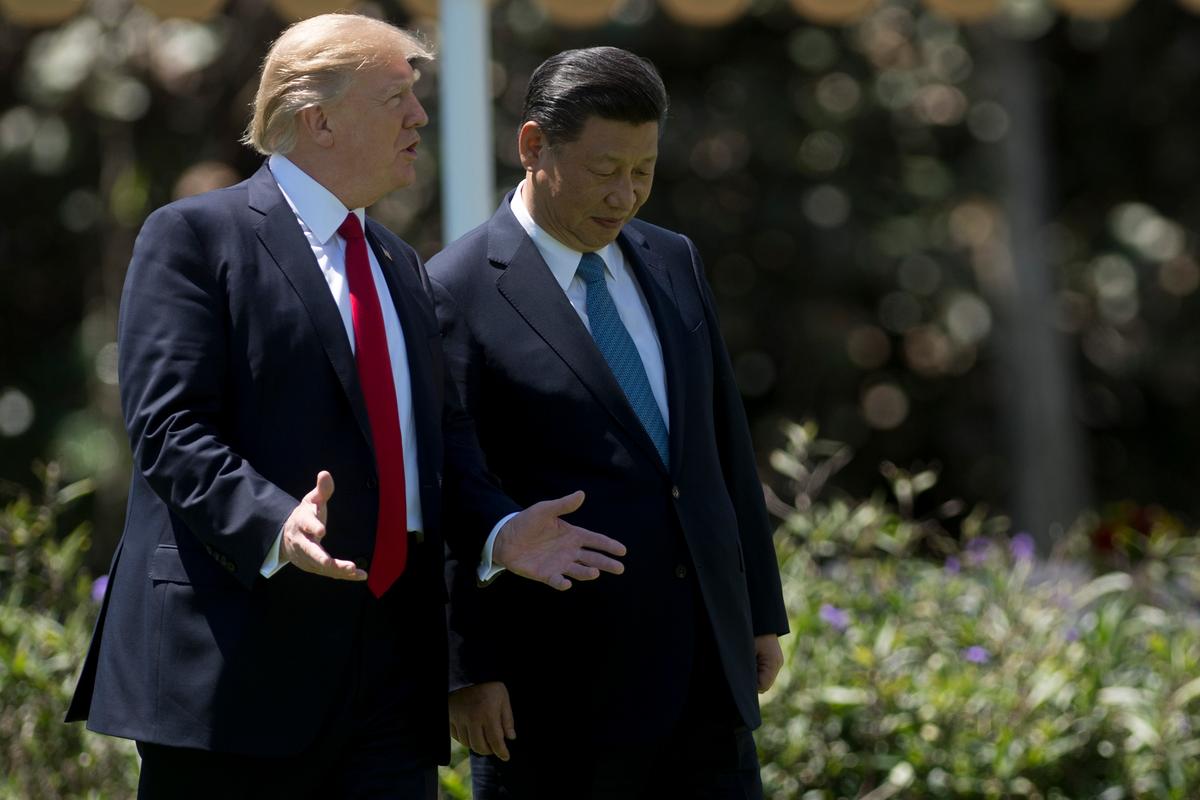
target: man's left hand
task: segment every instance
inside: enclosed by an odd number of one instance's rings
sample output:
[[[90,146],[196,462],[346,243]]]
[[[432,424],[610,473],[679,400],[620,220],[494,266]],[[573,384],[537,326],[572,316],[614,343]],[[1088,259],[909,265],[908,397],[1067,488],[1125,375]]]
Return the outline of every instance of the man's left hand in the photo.
[[[755,636],[755,648],[757,667],[757,688],[759,693],[763,693],[771,688],[784,662],[784,658],[777,635],[773,634]]]

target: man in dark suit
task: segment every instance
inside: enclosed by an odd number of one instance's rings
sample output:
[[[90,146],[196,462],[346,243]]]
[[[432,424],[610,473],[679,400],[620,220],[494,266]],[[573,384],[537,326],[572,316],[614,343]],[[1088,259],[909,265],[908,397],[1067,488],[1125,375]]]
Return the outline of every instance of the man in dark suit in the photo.
[[[596,548],[620,555],[621,546],[556,519],[580,505],[579,494],[520,511],[484,470],[470,422],[444,384],[443,358],[427,277],[411,247],[365,216],[362,208],[411,181],[425,113],[413,92],[415,59],[429,56],[419,39],[385,23],[354,15],[325,15],[296,24],[276,40],[264,64],[247,141],[270,158],[254,176],[237,186],[173,203],[149,216],[136,243],[123,294],[119,331],[122,404],[135,459],[126,528],[114,559],[109,586],[68,719],[87,719],[91,730],[137,740],[142,762],[139,797],[327,797],[434,798],[437,763],[447,756],[444,547],[474,554],[495,535],[513,570],[558,588],[621,566]]]
[[[451,729],[471,749],[475,798],[760,797],[762,791],[751,730],[760,723],[756,694],[770,687],[783,660],[777,637],[787,631],[778,571],[747,424],[699,255],[690,239],[634,218],[650,191],[668,97],[654,66],[626,51],[609,47],[564,52],[543,63],[531,78],[517,144],[527,176],[487,222],[451,245],[428,263],[449,369],[475,425],[490,468],[515,500],[583,488],[589,500],[574,516],[577,523],[612,536],[629,547],[620,579],[602,578],[565,595],[497,573],[492,557],[505,558],[501,542],[488,543],[479,558],[455,559],[447,567],[451,595]]]

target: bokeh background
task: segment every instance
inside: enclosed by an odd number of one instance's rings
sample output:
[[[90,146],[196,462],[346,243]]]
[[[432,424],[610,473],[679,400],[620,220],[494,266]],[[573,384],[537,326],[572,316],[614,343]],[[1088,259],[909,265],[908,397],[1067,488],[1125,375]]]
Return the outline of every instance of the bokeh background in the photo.
[[[1198,0],[496,0],[490,4],[497,198],[521,177],[513,141],[526,79],[543,58],[568,47],[613,43],[650,58],[662,73],[673,99],[652,196],[641,216],[692,236],[704,255],[776,511],[784,516],[811,508],[814,476],[843,499],[889,492],[903,519],[937,518],[939,538],[916,536],[896,551],[943,556],[991,519],[1044,555],[1082,529],[1091,545],[1109,552],[1115,530],[1189,532],[1200,509],[1200,10]],[[40,491],[47,462],[59,487],[87,478],[93,489],[63,513],[63,528],[88,523],[90,547],[80,547],[81,567],[103,574],[121,528],[130,459],[117,404],[115,324],[120,290],[133,239],[148,211],[175,198],[234,182],[254,172],[260,158],[239,144],[261,57],[270,41],[292,19],[342,7],[380,16],[439,40],[434,0],[341,3],[317,0],[0,0],[0,489],[7,498]],[[438,107],[436,61],[417,87],[431,115],[415,183],[370,211],[429,257],[443,246],[439,186]],[[840,632],[842,616],[813,617]],[[802,436],[789,420],[813,422]]]
[[[957,496],[1005,510],[1044,544],[1087,509],[1128,500],[1194,517],[1200,509],[1195,452],[1200,448],[1200,324],[1196,249],[1200,200],[1200,4],[1167,0],[941,0],[874,3],[866,0],[502,0],[491,4],[498,193],[520,178],[513,135],[527,77],[540,60],[563,48],[609,42],[644,54],[661,69],[673,98],[654,192],[642,216],[693,236],[706,260],[760,451],[777,445],[779,419],[814,419],[824,435],[853,446],[861,455],[838,479],[852,492],[869,491],[881,462],[937,464],[943,477],[930,503]],[[55,458],[69,476],[91,477],[102,487],[92,500],[99,568],[119,535],[129,460],[117,406],[115,320],[124,269],[140,222],[158,204],[250,175],[260,159],[238,143],[264,48],[289,19],[339,5],[319,0],[2,0],[0,21],[0,477],[32,485],[34,460]],[[372,210],[428,257],[441,248],[438,136],[437,64],[419,85],[432,117],[416,183]],[[399,1],[351,6],[437,37],[436,2]]]

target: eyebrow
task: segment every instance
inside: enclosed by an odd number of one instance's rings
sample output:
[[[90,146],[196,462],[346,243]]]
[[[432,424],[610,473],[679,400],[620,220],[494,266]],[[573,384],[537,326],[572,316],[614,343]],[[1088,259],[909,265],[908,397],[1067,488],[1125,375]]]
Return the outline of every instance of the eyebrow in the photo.
[[[617,162],[621,162],[624,160],[613,154],[609,153],[602,153],[595,156],[596,160],[600,160]],[[656,161],[658,157],[658,153],[635,159],[637,163],[643,163],[649,161]]]
[[[419,71],[415,70],[411,79],[400,80],[386,85],[383,92],[384,96],[391,96],[400,91],[411,90],[420,77]]]

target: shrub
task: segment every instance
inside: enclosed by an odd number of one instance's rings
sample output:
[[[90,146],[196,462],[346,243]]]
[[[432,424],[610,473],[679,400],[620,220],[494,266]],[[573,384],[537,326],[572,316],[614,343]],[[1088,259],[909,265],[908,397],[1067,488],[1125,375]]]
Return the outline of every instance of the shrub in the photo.
[[[88,797],[120,798],[134,795],[138,759],[131,743],[87,733],[82,725],[62,723],[99,606],[92,579],[83,567],[83,556],[89,545],[89,529],[85,523],[63,535],[59,530],[60,512],[91,489],[86,481],[61,487],[57,468],[52,465],[41,470],[45,489],[39,500],[22,491],[0,511],[0,764],[0,797],[28,800]]]
[[[54,464],[40,469],[44,490],[38,499],[21,490],[0,512],[0,800],[57,800],[71,798],[123,798],[135,796],[139,761],[132,742],[89,733],[82,724],[62,723],[90,639],[106,578],[93,579],[84,567],[84,556],[90,545],[89,525],[83,524],[64,534],[59,528],[63,512],[92,489],[87,481],[60,487],[60,472]],[[470,797],[465,751],[456,744],[453,769],[442,770],[443,795],[450,798]]]
[[[1008,521],[977,510],[956,519],[965,547],[947,532],[946,515],[914,520],[904,504],[937,476],[887,470],[901,491],[862,502],[818,499],[810,479],[841,450],[816,440],[813,428],[791,427],[787,447],[772,460],[789,478],[798,500],[773,505],[785,514],[778,539],[792,634],[783,640],[788,664],[764,704],[764,727],[757,733],[767,794],[778,800],[852,798],[1035,798],[1056,799],[1197,798],[1200,789],[1200,626],[1183,593],[1166,591],[1152,576],[1198,575],[1191,539],[1157,540],[1154,548],[1142,548],[1137,569],[1094,576],[1088,561],[1087,521],[1067,535],[1052,559],[1038,559],[1028,535],[1004,536]]]

